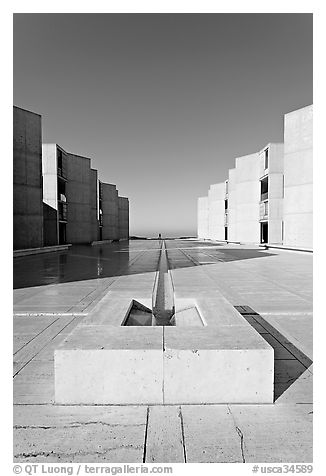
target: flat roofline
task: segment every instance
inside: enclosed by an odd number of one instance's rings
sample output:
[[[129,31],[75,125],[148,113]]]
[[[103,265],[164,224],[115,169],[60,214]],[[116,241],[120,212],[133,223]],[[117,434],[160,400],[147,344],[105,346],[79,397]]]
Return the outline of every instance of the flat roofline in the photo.
[[[103,181],[99,179],[99,183],[100,182],[105,185],[109,185],[115,187],[116,188],[117,187],[116,184],[106,183],[108,182],[103,182]]]
[[[29,113],[39,116],[41,119],[42,117],[42,115],[33,111],[28,110],[24,108],[14,105],[12,106],[15,108]]]

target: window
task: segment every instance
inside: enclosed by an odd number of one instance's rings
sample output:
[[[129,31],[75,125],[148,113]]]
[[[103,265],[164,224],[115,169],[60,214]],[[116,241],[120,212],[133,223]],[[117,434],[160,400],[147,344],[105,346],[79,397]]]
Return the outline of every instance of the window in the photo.
[[[260,200],[263,201],[267,199],[268,199],[268,177],[265,177],[265,178],[261,180],[261,196]]]
[[[225,211],[229,210],[228,209],[228,200],[224,200],[225,206]]]
[[[264,150],[264,168],[265,170],[268,169],[269,163],[269,150],[268,148]]]

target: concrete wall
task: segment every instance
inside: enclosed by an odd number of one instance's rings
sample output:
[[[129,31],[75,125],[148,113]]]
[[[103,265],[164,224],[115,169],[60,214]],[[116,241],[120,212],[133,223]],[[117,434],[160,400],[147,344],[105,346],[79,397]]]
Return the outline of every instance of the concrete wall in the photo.
[[[42,186],[41,119],[40,115],[15,107],[13,110],[13,245],[14,249],[23,249],[43,246],[43,219]]]
[[[198,197],[197,222],[197,235],[199,239],[208,239],[208,226],[209,208],[208,197],[200,197],[199,199]]]
[[[119,207],[118,192],[115,185],[101,182],[102,190],[102,212],[103,210],[102,219],[103,223],[102,232],[102,240],[115,240],[119,239]]]
[[[129,239],[129,202],[128,198],[119,196],[118,199],[119,212],[118,213],[118,229],[119,239],[120,239],[124,240]]]
[[[42,163],[43,185],[43,217],[44,239],[44,246],[56,245],[59,243],[58,236],[58,217],[57,174],[57,144],[42,144]]]
[[[91,233],[92,237],[90,240],[95,241],[99,239],[99,234],[98,211],[97,187],[98,183],[98,171],[95,169],[91,169],[90,174],[90,192],[91,214],[91,229],[92,229]]]
[[[240,241],[246,243],[258,243],[260,238],[260,230],[259,219],[260,205],[259,207],[260,197],[259,166],[258,153],[254,153],[236,159],[236,234],[236,241]]]
[[[224,240],[224,215],[225,207],[224,203],[225,199],[225,182],[220,183],[211,185],[208,194],[208,238],[214,240]]]
[[[313,105],[292,112],[284,116],[284,244],[287,246],[312,249],[313,245],[313,154],[312,150],[313,146]]]
[[[90,159],[85,157],[80,156],[69,153],[67,163],[67,185],[66,185],[68,209],[68,215],[66,231],[68,243],[90,243],[93,239],[93,227],[94,223],[92,219],[91,188],[92,176],[90,164]]]

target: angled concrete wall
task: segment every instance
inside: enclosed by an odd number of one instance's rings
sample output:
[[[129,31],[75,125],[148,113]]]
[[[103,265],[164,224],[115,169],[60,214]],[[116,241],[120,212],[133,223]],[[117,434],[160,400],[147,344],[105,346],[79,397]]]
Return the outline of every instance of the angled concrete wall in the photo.
[[[32,112],[24,110],[14,106],[13,113],[13,245],[14,249],[23,249],[43,246],[43,215],[42,192],[42,183],[41,116]]]
[[[224,230],[225,192],[225,182],[220,183],[211,185],[208,194],[208,238],[214,240],[224,240]]]
[[[199,197],[197,202],[198,206],[197,213],[197,235],[199,239],[208,239],[208,220],[209,214],[208,201],[208,197]]]
[[[243,156],[236,159],[236,199],[237,203],[236,207],[237,223],[237,229],[236,234],[237,240],[246,243],[259,243],[260,235],[259,217],[260,205],[259,207],[260,197],[259,166],[258,153],[254,153],[249,155]]]
[[[312,249],[313,245],[313,154],[312,150],[313,146],[313,105],[289,113],[284,116],[284,243],[286,246]]]
[[[91,169],[90,174],[90,192],[91,214],[91,241],[95,241],[99,239],[99,234],[98,211],[97,191],[98,179],[98,171],[95,169]]]
[[[237,241],[237,199],[236,176],[236,169],[234,168],[229,170],[228,181],[228,240],[233,241]]]
[[[90,163],[90,159],[85,157],[69,153],[67,163],[67,184],[66,188],[68,207],[68,216],[66,230],[66,239],[68,243],[91,243],[93,236],[93,223],[92,216],[91,193],[91,181],[92,177]]]
[[[118,229],[119,239],[124,240],[130,239],[129,238],[129,202],[128,198],[119,196],[118,199],[118,205],[119,209],[118,214]]]
[[[102,220],[103,224],[102,231],[102,240],[119,240],[119,207],[118,192],[115,185],[101,182],[102,194]]]

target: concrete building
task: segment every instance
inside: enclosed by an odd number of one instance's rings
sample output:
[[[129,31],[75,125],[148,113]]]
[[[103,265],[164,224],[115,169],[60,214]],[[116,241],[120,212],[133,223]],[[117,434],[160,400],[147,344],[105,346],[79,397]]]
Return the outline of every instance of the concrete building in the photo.
[[[129,202],[128,198],[119,196],[118,199],[119,210],[118,211],[118,219],[119,227],[118,231],[120,240],[125,240],[129,239]]]
[[[312,105],[284,115],[284,143],[269,143],[260,152],[236,158],[235,168],[230,170],[225,190],[225,207],[222,211],[222,188],[220,184],[210,186],[207,198],[198,198],[198,238],[203,239],[224,240],[245,243],[263,243],[271,245],[297,248],[312,249],[312,131]],[[221,230],[222,216],[224,220],[224,237],[222,238]]]
[[[284,245],[292,247],[312,249],[313,245],[313,154],[312,150],[313,144],[313,106],[311,105],[286,114],[284,118]]]
[[[129,239],[129,198],[119,196],[115,185],[103,183],[98,180],[97,170],[91,168],[91,159],[67,152],[57,144],[42,144],[41,116],[14,106],[13,119],[13,206],[14,216],[13,220],[14,250],[67,244],[89,243],[100,240],[110,240]]]
[[[58,144],[43,144],[42,150],[43,174],[44,230],[44,242],[46,246],[68,243],[89,243],[97,238],[97,223],[96,190],[97,172],[90,167],[90,159],[66,152]]]
[[[208,229],[209,231],[208,222],[209,211],[208,204],[208,197],[202,197],[198,198],[198,209],[197,214],[198,218],[197,225],[197,232],[198,238],[203,239],[208,239]]]
[[[43,217],[42,194],[42,159],[41,116],[32,112],[17,107],[13,107],[13,112],[13,245],[14,249],[21,249],[43,247]]]

